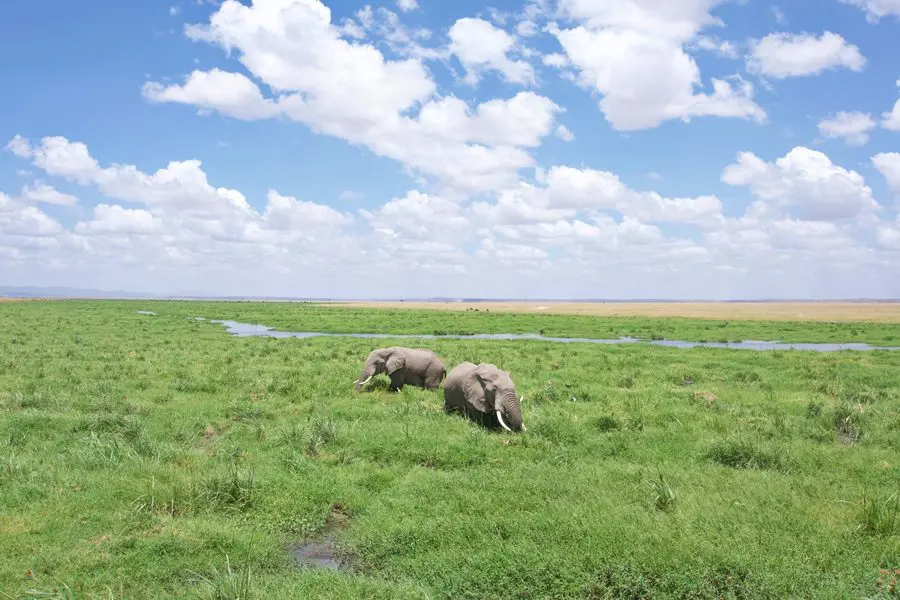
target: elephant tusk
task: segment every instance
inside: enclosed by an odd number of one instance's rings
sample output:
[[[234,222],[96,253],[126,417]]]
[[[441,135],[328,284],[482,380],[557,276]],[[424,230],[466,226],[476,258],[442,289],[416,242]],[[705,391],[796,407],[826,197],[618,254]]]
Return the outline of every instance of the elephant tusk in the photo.
[[[496,414],[498,419],[500,423],[503,428],[510,432],[512,432],[512,431],[505,423],[502,418],[500,410],[496,410]]]
[[[353,383],[359,383],[359,385],[363,385],[367,383],[373,376],[369,376],[367,379],[361,382],[357,380],[357,381]]]

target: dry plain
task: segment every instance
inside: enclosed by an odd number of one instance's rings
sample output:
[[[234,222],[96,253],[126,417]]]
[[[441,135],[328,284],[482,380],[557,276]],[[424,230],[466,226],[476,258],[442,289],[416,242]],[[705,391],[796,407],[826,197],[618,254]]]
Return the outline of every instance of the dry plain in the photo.
[[[515,313],[535,313],[616,317],[642,316],[647,317],[679,317],[718,320],[815,321],[900,323],[900,302],[721,302],[625,302],[621,303],[583,302],[431,302],[409,301],[347,301],[327,303],[336,306],[350,306],[358,308],[405,309],[425,309],[449,311],[464,311],[474,309],[485,311]]]

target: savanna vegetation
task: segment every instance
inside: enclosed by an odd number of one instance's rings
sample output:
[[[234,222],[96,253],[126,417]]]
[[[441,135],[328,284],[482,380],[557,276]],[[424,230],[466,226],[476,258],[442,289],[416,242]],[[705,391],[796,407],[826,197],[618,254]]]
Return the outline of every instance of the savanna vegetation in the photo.
[[[284,339],[232,337],[221,326],[193,317],[263,323],[280,329],[395,333],[502,332],[588,337],[651,336],[691,340],[752,339],[900,344],[900,325],[735,321],[371,310],[282,303],[63,301],[0,303],[0,598],[368,598],[415,599],[636,598],[896,598],[900,566],[900,351],[840,352],[722,350],[485,340],[402,340],[401,344],[431,347],[452,367],[460,361],[492,362],[510,371],[524,400],[525,434],[490,431],[442,411],[442,393],[410,388],[390,394],[384,375],[355,395],[352,384],[368,351],[397,340],[340,338]],[[303,540],[319,538],[328,527],[346,568],[318,570],[298,563],[294,550]]]

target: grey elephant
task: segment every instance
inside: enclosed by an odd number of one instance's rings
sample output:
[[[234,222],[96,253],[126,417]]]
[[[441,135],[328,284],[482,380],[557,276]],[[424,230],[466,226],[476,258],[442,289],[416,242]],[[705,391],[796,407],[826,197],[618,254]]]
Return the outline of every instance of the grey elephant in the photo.
[[[391,378],[390,391],[401,391],[405,384],[428,389],[437,389],[442,381],[446,376],[446,370],[443,362],[435,352],[425,349],[398,347],[374,349],[368,354],[361,372],[355,383],[357,392],[376,375],[385,373]]]
[[[517,398],[514,383],[509,372],[489,363],[475,363],[464,361],[452,369],[448,374],[444,383],[444,409],[446,413],[460,412],[472,420],[485,425],[500,426],[509,431],[527,431],[523,421],[521,406],[524,396]]]

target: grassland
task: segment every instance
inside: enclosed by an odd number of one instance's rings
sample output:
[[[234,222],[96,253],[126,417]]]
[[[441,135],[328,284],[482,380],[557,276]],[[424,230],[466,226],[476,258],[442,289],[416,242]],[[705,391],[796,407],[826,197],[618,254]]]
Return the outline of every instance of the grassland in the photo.
[[[285,304],[107,301],[3,302],[0,311],[0,598],[234,598],[243,584],[254,598],[504,598],[888,598],[889,571],[900,568],[900,352],[767,352],[465,340],[424,340],[451,366],[462,360],[493,362],[511,371],[522,394],[528,433],[513,435],[488,431],[441,412],[441,393],[408,388],[389,394],[384,377],[359,396],[351,390],[366,352],[393,340],[236,338],[194,316],[234,319],[296,330],[394,332],[527,332],[594,337],[651,334],[680,339],[749,339],[889,343],[900,339],[898,324],[769,322],[394,310]],[[347,522],[335,535],[352,568],[341,571],[302,569],[291,560],[292,543],[319,535],[334,514]]]

